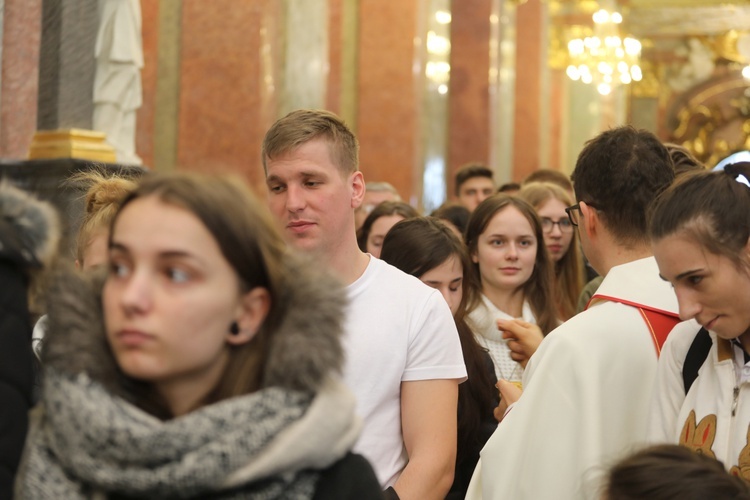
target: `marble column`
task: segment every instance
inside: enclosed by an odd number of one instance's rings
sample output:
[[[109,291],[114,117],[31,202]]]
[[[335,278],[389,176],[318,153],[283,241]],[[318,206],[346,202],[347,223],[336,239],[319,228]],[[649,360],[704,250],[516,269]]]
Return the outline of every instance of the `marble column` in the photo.
[[[28,154],[29,159],[70,157],[83,158],[103,162],[115,162],[114,148],[105,142],[106,137],[104,132],[93,130],[95,57],[96,35],[98,27],[98,0],[43,0],[41,18],[41,42],[39,56],[39,70],[36,129]]]
[[[158,70],[156,77],[154,93],[153,158],[151,165],[157,170],[166,171],[175,169],[177,162],[178,138],[179,131],[178,127],[180,92],[180,46],[182,23],[182,0],[159,0],[158,5],[158,36],[155,48],[157,56],[156,63]],[[147,63],[154,46],[144,43],[145,73],[148,74],[149,68]],[[147,99],[141,112],[148,112],[149,103]],[[144,27],[149,26],[149,18],[144,16]],[[141,128],[148,122],[138,120]],[[148,157],[144,157],[145,164],[149,164]]]
[[[490,90],[489,85],[490,63],[490,20],[493,4],[493,0],[465,0],[452,3],[451,36],[451,78],[449,94],[449,103],[450,115],[448,147],[448,185],[449,195],[453,195],[455,172],[463,165],[470,162],[488,163],[490,150]]]
[[[284,75],[283,79],[284,83],[280,103],[279,116],[283,116],[291,111],[304,108],[318,109],[326,107],[326,96],[329,66],[328,28],[329,24],[328,0],[285,0],[284,4],[285,32]]]
[[[490,18],[490,68],[489,72],[490,106],[490,144],[489,163],[495,174],[495,182],[499,184],[515,180],[513,164],[514,156],[516,85],[516,8],[515,0],[493,0]]]
[[[342,31],[339,43],[341,47],[340,53],[341,75],[340,115],[356,133],[357,129],[358,96],[357,92],[358,64],[359,31],[358,27],[359,5],[358,0],[339,0],[342,2],[341,9],[341,25]],[[331,39],[331,46],[335,44],[337,39],[332,32]]]
[[[37,117],[37,129],[48,130],[70,128],[92,129],[93,113],[93,85],[95,69],[94,51],[98,22],[98,0],[43,0],[41,49],[39,63],[39,93]]]
[[[271,0],[240,2],[233,0],[182,0],[181,5],[181,26],[178,80],[179,86],[176,137],[176,168],[204,172],[230,172],[242,176],[251,184],[258,185],[262,177],[260,162],[260,145],[266,126],[261,121],[261,32],[264,9]]]
[[[530,0],[517,8],[516,21],[516,69],[514,134],[513,180],[519,181],[542,166],[540,160],[540,137],[542,130],[540,109],[541,99],[542,63],[546,64],[546,47],[542,46],[543,36],[543,9],[540,0]]]
[[[0,0],[2,4],[0,47],[2,54],[0,65],[0,157],[20,159],[27,156],[32,138],[37,128],[36,123],[40,40],[41,32],[42,0]]]
[[[142,98],[143,102],[137,113],[136,124],[136,150],[142,159],[145,166],[153,166],[155,145],[156,94],[158,82],[158,55],[160,7],[161,2],[149,0],[141,0],[142,18],[142,33],[144,64],[141,74],[143,94]]]
[[[357,86],[358,109],[356,127],[360,143],[360,167],[367,181],[387,181],[395,186],[403,198],[416,204],[420,196],[419,186],[422,168],[418,165],[419,151],[419,119],[421,76],[423,69],[415,59],[416,45],[425,42],[417,36],[418,18],[421,2],[384,2],[377,0],[362,0],[359,5],[359,44]]]

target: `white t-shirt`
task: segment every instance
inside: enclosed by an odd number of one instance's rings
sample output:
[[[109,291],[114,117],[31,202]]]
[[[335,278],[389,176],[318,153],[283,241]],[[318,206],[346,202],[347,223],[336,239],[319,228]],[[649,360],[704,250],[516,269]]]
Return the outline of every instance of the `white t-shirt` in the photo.
[[[364,455],[372,465],[383,488],[395,483],[407,462],[401,427],[400,387],[402,382],[436,379],[466,379],[466,371],[455,323],[447,304],[439,292],[381,260],[371,257],[368,266],[359,279],[347,287],[350,303],[347,314],[344,344],[346,359],[344,379],[357,398],[357,411],[364,421],[363,431],[353,451]]]

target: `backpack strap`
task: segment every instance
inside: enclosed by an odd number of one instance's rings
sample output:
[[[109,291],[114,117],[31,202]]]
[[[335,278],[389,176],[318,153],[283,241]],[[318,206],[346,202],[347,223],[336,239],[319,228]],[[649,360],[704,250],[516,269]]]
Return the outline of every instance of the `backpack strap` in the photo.
[[[654,308],[616,297],[595,294],[588,303],[587,308],[592,304],[598,301],[609,301],[624,304],[638,309],[648,328],[652,338],[658,356],[660,355],[662,347],[668,335],[671,331],[680,321],[678,314]]]
[[[686,395],[688,393],[691,386],[697,377],[699,370],[704,363],[712,346],[712,341],[708,332],[705,328],[701,328],[694,338],[688,351],[685,357],[682,372],[683,383]]]

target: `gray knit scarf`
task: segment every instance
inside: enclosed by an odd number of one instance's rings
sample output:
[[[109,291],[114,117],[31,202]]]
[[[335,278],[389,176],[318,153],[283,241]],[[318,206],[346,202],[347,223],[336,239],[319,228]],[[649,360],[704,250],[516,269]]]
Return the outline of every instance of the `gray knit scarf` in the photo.
[[[33,434],[28,440],[20,498],[90,499],[100,493],[142,498],[201,498],[308,499],[313,496],[320,469],[326,467],[345,454],[355,441],[359,431],[359,422],[353,418],[354,398],[340,383],[330,379],[313,399],[310,394],[278,388],[268,388],[246,396],[222,401],[176,419],[163,422],[104,390],[102,386],[82,374],[74,378],[49,372],[45,381],[46,404],[34,414]]]
[[[308,499],[313,496],[320,471],[344,456],[358,438],[360,423],[354,414],[355,400],[336,375],[342,363],[340,336],[344,297],[341,287],[327,277],[309,273],[309,267],[291,260],[286,266],[284,296],[287,313],[273,336],[262,389],[254,393],[215,403],[175,419],[162,421],[128,402],[109,375],[113,370],[111,353],[106,353],[100,303],[101,282],[76,275],[64,275],[53,292],[56,299],[50,310],[50,330],[44,352],[45,372],[42,404],[33,412],[30,432],[17,483],[18,498],[84,499],[101,497],[253,499]]]

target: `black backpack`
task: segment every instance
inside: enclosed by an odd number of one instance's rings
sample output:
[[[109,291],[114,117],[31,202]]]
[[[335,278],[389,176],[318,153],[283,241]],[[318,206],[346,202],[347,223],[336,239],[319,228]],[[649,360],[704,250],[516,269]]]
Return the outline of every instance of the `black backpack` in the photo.
[[[695,337],[686,355],[682,371],[682,375],[685,392],[686,395],[698,375],[698,371],[705,361],[712,345],[712,341],[708,332],[705,328],[701,328]]]

